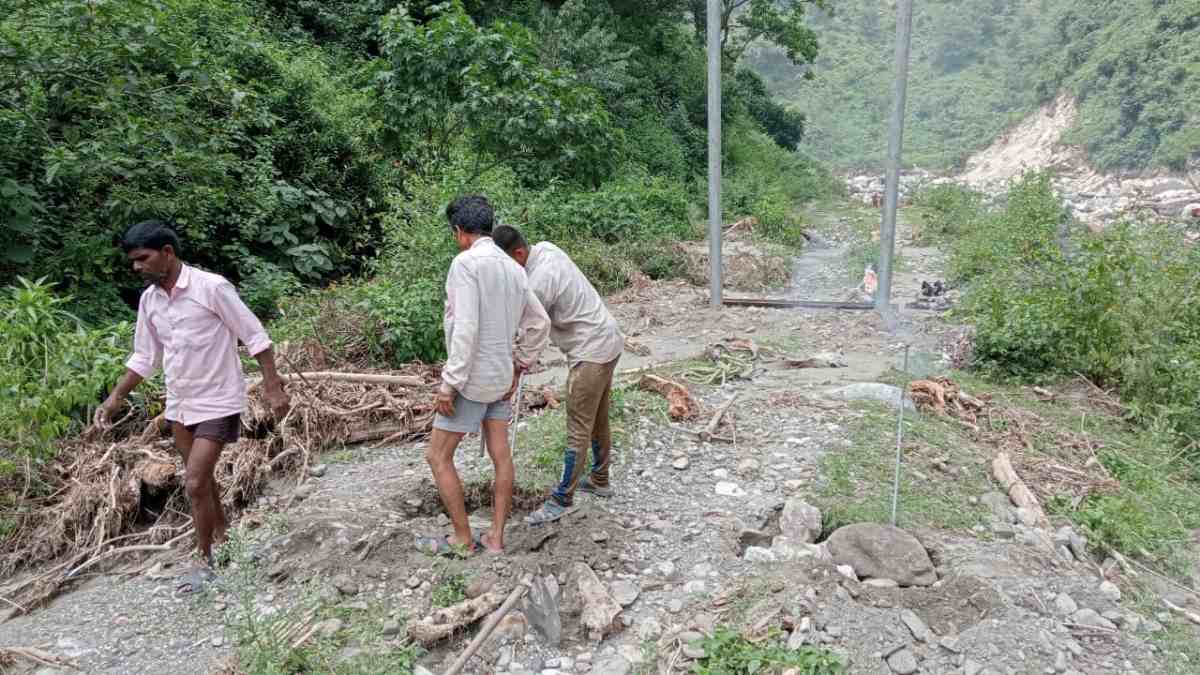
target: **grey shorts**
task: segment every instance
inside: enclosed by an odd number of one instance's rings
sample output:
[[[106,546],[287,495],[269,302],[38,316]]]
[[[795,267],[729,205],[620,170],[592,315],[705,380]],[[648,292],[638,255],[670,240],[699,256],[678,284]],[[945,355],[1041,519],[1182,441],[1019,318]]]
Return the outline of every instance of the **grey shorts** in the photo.
[[[433,425],[435,429],[457,433],[471,433],[480,432],[483,420],[510,420],[512,416],[511,402],[506,399],[490,403],[481,403],[464,398],[461,394],[456,394],[454,402],[455,413],[453,417],[446,417],[440,414],[436,415]]]

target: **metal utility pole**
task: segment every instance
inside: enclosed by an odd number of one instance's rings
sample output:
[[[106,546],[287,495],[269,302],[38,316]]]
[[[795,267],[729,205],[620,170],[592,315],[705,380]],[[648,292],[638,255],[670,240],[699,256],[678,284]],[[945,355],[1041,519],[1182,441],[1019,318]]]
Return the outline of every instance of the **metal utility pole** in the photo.
[[[707,0],[707,64],[708,170],[709,251],[710,261],[710,305],[719,308],[722,304],[722,266],[721,239],[723,222],[721,204],[721,56],[721,0]]]
[[[884,211],[881,229],[877,295],[875,299],[876,310],[890,317],[890,307],[899,183],[904,125],[912,23],[912,0],[897,0],[897,29],[895,47],[895,78],[893,94],[893,108],[890,123],[888,143],[888,154]]]

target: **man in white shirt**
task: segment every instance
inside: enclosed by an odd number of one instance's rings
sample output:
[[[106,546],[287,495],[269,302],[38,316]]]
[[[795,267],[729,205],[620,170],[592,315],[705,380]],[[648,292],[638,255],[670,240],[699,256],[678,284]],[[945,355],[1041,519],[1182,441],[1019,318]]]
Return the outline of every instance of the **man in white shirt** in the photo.
[[[426,457],[454,530],[453,535],[419,538],[417,546],[432,555],[460,555],[483,548],[492,553],[503,552],[504,526],[511,508],[514,473],[508,437],[512,393],[520,373],[534,364],[547,342],[550,328],[548,316],[529,287],[524,271],[496,246],[490,236],[494,221],[493,209],[484,196],[473,195],[458,198],[447,207],[446,216],[461,253],[454,259],[447,277],[444,328],[448,356],[435,402],[437,414]],[[492,528],[476,538],[472,535],[465,506],[462,485],[454,465],[454,453],[465,434],[481,430],[485,434],[487,448],[495,469]]]
[[[494,242],[524,267],[532,290],[550,317],[552,342],[566,355],[570,369],[567,384],[567,411],[568,443],[561,482],[540,509],[526,518],[526,523],[537,524],[558,520],[571,511],[575,490],[607,497],[612,493],[609,483],[609,461],[611,450],[609,407],[613,375],[624,346],[624,336],[598,293],[568,255],[552,243],[543,242],[530,248],[519,231],[509,226],[500,226],[493,234]],[[593,453],[590,474],[584,477],[588,447]]]

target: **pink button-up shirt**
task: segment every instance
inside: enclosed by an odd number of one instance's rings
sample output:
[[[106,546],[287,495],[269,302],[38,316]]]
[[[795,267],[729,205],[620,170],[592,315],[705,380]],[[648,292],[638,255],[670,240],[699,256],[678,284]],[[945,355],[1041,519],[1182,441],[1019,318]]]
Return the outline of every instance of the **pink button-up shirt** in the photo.
[[[134,352],[125,365],[144,378],[150,377],[160,367],[164,368],[167,392],[166,419],[188,425],[241,413],[245,407],[246,388],[237,348],[239,338],[253,356],[269,348],[272,344],[261,323],[242,301],[231,283],[220,276],[184,265],[170,296],[159,285],[151,285],[141,296],[134,339]]]

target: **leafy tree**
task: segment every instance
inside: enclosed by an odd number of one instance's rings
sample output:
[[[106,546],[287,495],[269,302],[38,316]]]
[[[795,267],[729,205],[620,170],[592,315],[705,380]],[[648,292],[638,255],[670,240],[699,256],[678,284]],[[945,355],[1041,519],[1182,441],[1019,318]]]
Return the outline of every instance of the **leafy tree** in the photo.
[[[738,93],[744,102],[751,117],[756,120],[778,145],[789,150],[796,150],[803,138],[805,117],[803,113],[780,104],[771,97],[763,80],[759,75],[749,69],[740,69],[736,75]]]
[[[721,44],[724,58],[731,63],[737,63],[752,44],[761,40],[776,44],[794,65],[812,64],[818,53],[817,35],[806,23],[806,5],[825,6],[825,0],[721,0]],[[706,0],[687,0],[697,38],[701,41],[705,39],[707,28]]]
[[[406,152],[406,158],[412,168],[430,167],[447,159],[453,145],[461,138],[469,138],[478,159],[475,176],[502,162],[520,165],[531,180],[546,180],[559,175],[596,184],[612,170],[609,150],[614,133],[609,116],[596,92],[578,83],[564,73],[540,65],[529,31],[519,24],[498,20],[485,29],[475,24],[459,0],[431,7],[429,19],[422,24],[405,11],[394,11],[385,18],[382,28],[389,68],[376,76],[392,143]]]

